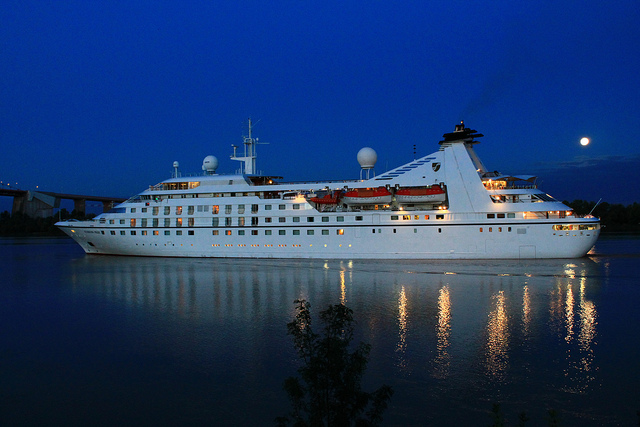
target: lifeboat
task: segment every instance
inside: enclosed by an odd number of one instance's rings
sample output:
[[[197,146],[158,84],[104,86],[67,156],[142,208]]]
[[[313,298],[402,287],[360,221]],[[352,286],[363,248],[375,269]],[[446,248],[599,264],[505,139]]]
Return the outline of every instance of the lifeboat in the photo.
[[[326,205],[334,205],[338,203],[338,199],[340,195],[340,192],[335,192],[332,194],[330,193],[320,198],[318,197],[313,197],[308,200],[310,201],[317,204]]]
[[[391,203],[392,195],[385,187],[380,187],[376,188],[354,189],[348,191],[344,194],[343,201],[344,203],[354,205],[358,204],[362,205],[367,204],[387,204]]]
[[[418,187],[400,188],[395,193],[397,203],[437,203],[445,201],[446,195],[445,191],[441,186],[436,184],[429,187]]]

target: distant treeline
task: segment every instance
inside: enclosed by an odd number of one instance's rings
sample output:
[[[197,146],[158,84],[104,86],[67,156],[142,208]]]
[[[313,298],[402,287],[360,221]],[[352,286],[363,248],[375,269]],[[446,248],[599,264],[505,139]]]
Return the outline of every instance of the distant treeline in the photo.
[[[585,215],[590,214],[601,219],[602,232],[640,232],[640,203],[635,202],[627,206],[620,204],[611,204],[604,202],[597,204],[593,201],[575,200],[571,202],[566,201],[562,202],[574,209],[575,213],[579,215]]]
[[[590,213],[601,220],[602,232],[640,232],[640,203],[636,203],[626,206],[619,204],[611,204],[604,202],[597,204],[593,201],[575,200],[571,202],[563,201],[579,215],[586,215]],[[8,237],[40,235],[51,236],[63,236],[64,234],[54,225],[57,221],[71,218],[80,220],[92,218],[93,214],[86,216],[75,211],[70,213],[65,209],[63,209],[53,217],[43,218],[32,218],[19,212],[13,215],[6,211],[0,214],[0,236]]]
[[[53,225],[58,221],[71,218],[81,220],[96,216],[92,214],[86,216],[75,211],[69,213],[66,209],[62,209],[59,213],[52,217],[42,218],[33,218],[21,213],[17,213],[12,215],[7,211],[0,213],[0,236],[5,237],[40,236],[66,236],[63,232]]]

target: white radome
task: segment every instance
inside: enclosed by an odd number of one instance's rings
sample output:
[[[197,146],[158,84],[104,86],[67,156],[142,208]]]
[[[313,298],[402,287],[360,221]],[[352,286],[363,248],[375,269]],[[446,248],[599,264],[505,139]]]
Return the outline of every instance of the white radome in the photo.
[[[363,147],[357,154],[357,160],[361,167],[365,169],[369,169],[374,167],[377,160],[377,154],[373,148],[367,147]]]
[[[213,155],[209,155],[204,158],[202,168],[203,171],[214,173],[218,167],[219,163],[218,159],[214,156]]]

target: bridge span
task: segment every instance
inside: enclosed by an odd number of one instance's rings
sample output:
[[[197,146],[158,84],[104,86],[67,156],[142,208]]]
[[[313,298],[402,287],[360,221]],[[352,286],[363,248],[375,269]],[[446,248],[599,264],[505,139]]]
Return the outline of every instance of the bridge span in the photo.
[[[60,204],[61,200],[72,200],[74,204],[74,210],[86,214],[86,201],[101,202],[103,207],[103,212],[110,210],[117,204],[125,201],[125,198],[97,196],[80,195],[40,191],[0,188],[0,196],[6,196],[13,197],[12,214],[20,212],[34,218],[39,217],[45,218],[53,215],[53,210],[60,208]]]

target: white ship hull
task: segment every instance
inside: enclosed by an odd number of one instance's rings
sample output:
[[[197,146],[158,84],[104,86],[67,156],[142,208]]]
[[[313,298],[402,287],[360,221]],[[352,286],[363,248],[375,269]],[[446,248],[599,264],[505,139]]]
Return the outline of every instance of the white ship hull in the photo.
[[[55,224],[75,240],[88,254],[182,257],[365,259],[501,259],[572,258],[584,256],[596,242],[600,230],[599,219],[576,217],[570,208],[531,186],[515,187],[509,179],[494,178],[489,180],[483,176],[483,166],[473,153],[474,131],[465,129],[446,135],[439,151],[366,181],[307,183],[274,183],[271,178],[248,174],[232,175],[207,175],[186,179],[175,177],[148,189],[124,203],[91,221],[63,221]],[[305,195],[325,191],[342,191],[344,187],[391,188],[444,183],[448,192],[425,209],[391,202],[389,206],[354,205],[343,200],[329,208],[307,201]],[[234,158],[244,161],[247,169],[255,167],[255,157]]]

